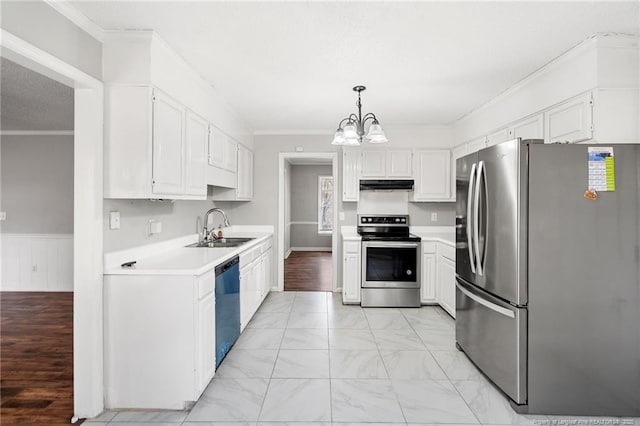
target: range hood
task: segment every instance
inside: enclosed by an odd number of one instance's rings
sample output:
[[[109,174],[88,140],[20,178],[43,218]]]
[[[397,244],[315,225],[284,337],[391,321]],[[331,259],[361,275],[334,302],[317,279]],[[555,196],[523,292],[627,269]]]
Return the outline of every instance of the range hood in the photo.
[[[412,191],[414,184],[414,180],[410,179],[394,180],[390,180],[360,180],[360,190],[381,190],[386,191],[393,190],[408,191]]]

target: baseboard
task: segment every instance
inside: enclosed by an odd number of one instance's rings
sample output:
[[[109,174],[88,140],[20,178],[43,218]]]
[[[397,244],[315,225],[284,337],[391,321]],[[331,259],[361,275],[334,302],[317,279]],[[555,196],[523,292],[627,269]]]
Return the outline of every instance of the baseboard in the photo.
[[[291,251],[317,251],[330,252],[332,251],[332,247],[291,247]]]
[[[289,249],[288,249],[284,256],[285,260],[286,259],[289,257],[292,252],[291,248]]]

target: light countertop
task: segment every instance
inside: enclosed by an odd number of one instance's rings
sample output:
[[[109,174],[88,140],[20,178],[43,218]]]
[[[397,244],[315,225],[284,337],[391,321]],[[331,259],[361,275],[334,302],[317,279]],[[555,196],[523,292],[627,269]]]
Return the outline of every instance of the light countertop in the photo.
[[[434,241],[443,243],[455,247],[455,228],[452,226],[412,226],[410,229],[411,233],[418,235],[425,241]],[[341,226],[341,234],[344,241],[360,241],[361,237],[357,233],[356,226]]]
[[[234,231],[225,233],[225,237],[251,237],[255,239],[237,247],[229,248],[208,248],[184,247],[188,245],[197,242],[198,238],[196,234],[178,238],[160,243],[105,254],[105,262],[104,275],[200,275],[209,271],[218,265],[266,241],[273,236],[273,231]],[[129,261],[137,261],[133,268],[123,268],[119,265]]]

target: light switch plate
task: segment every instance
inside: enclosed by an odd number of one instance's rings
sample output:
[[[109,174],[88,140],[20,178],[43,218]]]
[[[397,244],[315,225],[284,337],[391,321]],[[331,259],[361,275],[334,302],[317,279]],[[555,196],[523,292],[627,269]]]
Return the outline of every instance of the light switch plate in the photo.
[[[431,215],[431,221],[433,222],[437,221],[437,214],[436,212],[432,212]]]
[[[120,212],[118,211],[113,211],[109,213],[109,219],[110,229],[114,230],[120,228]]]

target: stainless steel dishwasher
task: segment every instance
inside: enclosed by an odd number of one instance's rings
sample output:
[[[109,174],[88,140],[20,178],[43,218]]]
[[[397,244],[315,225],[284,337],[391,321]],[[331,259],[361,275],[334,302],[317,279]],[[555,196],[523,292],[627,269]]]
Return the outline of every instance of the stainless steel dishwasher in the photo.
[[[240,310],[239,277],[239,257],[237,256],[215,268],[215,296],[216,368],[218,367],[237,339],[240,334]]]

